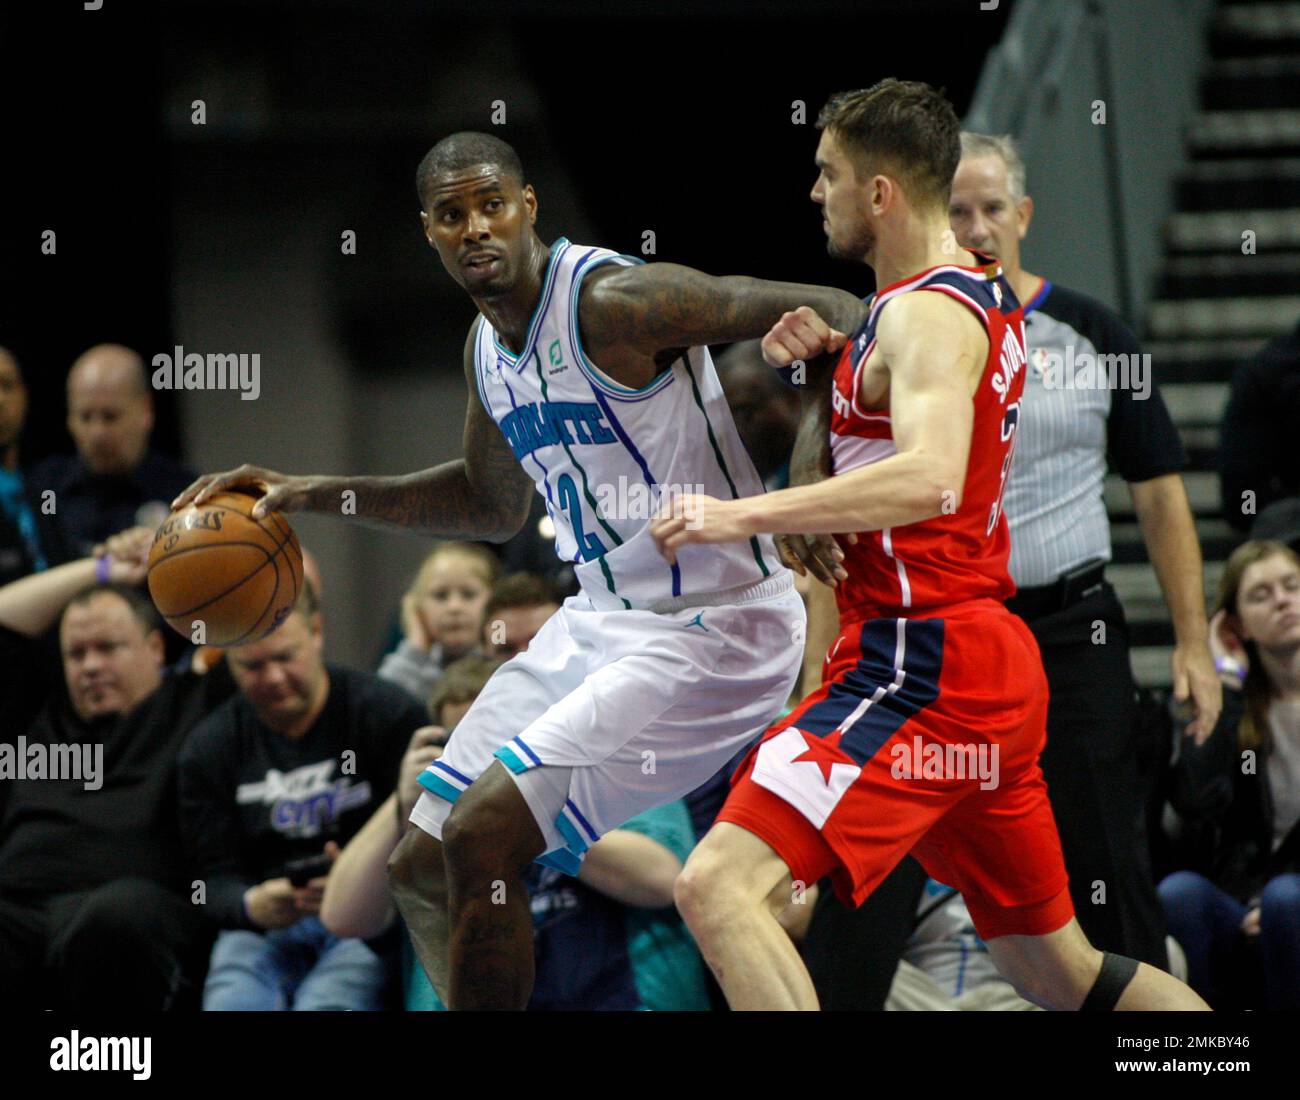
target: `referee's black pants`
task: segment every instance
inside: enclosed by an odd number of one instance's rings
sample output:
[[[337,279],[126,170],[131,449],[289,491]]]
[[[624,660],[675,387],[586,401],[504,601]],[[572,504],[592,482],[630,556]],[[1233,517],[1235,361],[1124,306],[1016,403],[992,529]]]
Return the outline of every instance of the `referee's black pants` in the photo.
[[[1100,591],[1065,609],[1025,620],[1038,642],[1050,690],[1047,737],[1041,764],[1063,849],[1073,903],[1082,928],[1094,946],[1168,969],[1164,921],[1151,870],[1144,791],[1139,760],[1139,728],[1125,617],[1112,586],[1104,582]]]

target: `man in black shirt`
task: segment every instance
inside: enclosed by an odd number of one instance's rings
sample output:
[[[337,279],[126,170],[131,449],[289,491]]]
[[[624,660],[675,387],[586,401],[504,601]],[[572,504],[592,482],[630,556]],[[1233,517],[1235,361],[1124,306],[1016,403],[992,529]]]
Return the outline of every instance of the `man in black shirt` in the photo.
[[[196,874],[204,884],[206,913],[220,928],[202,1001],[207,1010],[380,1009],[385,991],[385,962],[363,941],[332,936],[317,917],[331,859],[395,788],[401,760],[413,732],[428,721],[424,708],[404,691],[370,674],[323,663],[320,615],[309,585],[292,615],[265,640],[227,650],[227,660],[240,692],[191,733],[179,761],[181,831]],[[314,858],[324,865],[300,871],[289,864]]]
[[[201,964],[211,934],[192,902],[175,825],[175,759],[184,734],[233,690],[224,669],[201,676],[187,668],[163,670],[163,644],[151,603],[134,586],[143,579],[151,531],[139,529],[109,541],[111,553],[59,566],[0,588],[0,1000],[8,1007],[132,1008],[154,1010],[175,1005]],[[40,639],[61,615],[58,657]]]
[[[1300,448],[1296,447],[1295,433],[1300,421],[1300,322],[1293,329],[1268,343],[1257,355],[1237,368],[1232,379],[1231,392],[1220,429],[1219,467],[1224,519],[1242,534],[1251,528],[1254,517],[1279,500],[1300,497]],[[1252,538],[1265,537],[1252,530]]]
[[[34,466],[26,480],[30,498],[52,490],[55,510],[38,514],[41,538],[48,560],[55,565],[91,553],[92,547],[116,532],[137,525],[154,529],[167,516],[171,499],[193,479],[193,474],[174,460],[148,447],[154,421],[153,401],[144,364],[137,352],[119,345],[107,344],[90,348],[75,361],[67,380],[68,428],[76,446],[77,456],[53,455]]]

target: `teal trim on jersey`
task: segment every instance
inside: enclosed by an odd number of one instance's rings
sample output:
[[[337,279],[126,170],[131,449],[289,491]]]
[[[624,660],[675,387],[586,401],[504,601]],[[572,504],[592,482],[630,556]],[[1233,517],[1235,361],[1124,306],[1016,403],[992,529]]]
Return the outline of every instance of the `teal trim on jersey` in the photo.
[[[601,515],[598,505],[591,492],[585,468],[579,463],[567,442],[561,437],[561,443],[571,463],[580,473],[584,496],[591,506],[594,515],[600,525],[612,539],[616,546],[622,545],[623,540]],[[542,400],[547,401],[548,388],[539,355],[534,347],[532,356],[540,383]],[[605,554],[597,558],[609,589],[614,595],[618,595],[613,576],[605,560]],[[631,603],[625,598],[620,596],[627,609],[631,609]]]
[[[545,854],[537,858],[534,862],[561,872],[574,878],[578,877],[582,860],[565,849],[559,849],[553,852]]]
[[[432,772],[426,771],[418,775],[418,782],[427,790],[451,803],[455,803],[463,792]]]
[[[702,399],[694,373],[689,362],[689,355],[684,353],[680,356],[690,380],[693,397],[705,420],[708,438],[714,452],[716,460],[727,482],[733,499],[738,499],[739,495],[735,484],[730,474]],[[756,536],[751,536],[749,541],[753,555],[764,577],[770,576],[770,571],[764,560],[760,545]]]
[[[493,342],[496,350],[506,358],[512,365],[516,365],[528,358],[532,350],[542,318],[545,312],[559,259],[571,244],[567,238],[560,237],[551,246],[549,259],[540,294],[528,327],[524,346],[518,355],[514,354],[498,340],[495,328],[493,330]]]
[[[495,751],[494,756],[502,762],[512,773],[517,775],[522,774],[528,770],[528,765],[512,750],[507,745]]]
[[[673,374],[671,370],[665,371],[642,388],[631,388],[623,386],[607,376],[587,358],[581,339],[578,318],[578,299],[583,278],[593,270],[605,264],[626,260],[636,264],[645,264],[640,258],[619,254],[613,254],[594,258],[582,268],[574,272],[574,280],[570,290],[569,314],[570,318],[569,341],[579,367],[592,383],[601,389],[609,396],[619,399],[634,397],[641,398],[652,396],[672,382]]]

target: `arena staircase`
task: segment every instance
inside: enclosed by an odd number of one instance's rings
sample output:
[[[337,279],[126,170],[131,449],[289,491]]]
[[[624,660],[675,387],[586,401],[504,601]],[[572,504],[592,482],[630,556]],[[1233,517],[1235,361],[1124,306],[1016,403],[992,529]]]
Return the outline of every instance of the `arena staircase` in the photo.
[[[1204,554],[1207,596],[1213,603],[1225,559],[1240,538],[1223,519],[1216,465],[1219,427],[1234,368],[1272,338],[1292,328],[1300,314],[1300,2],[1219,2],[1208,24],[1209,58],[1200,80],[1200,108],[1186,134],[1186,163],[1176,183],[1176,208],[1166,224],[1163,264],[1155,294],[1146,311],[1143,346],[1192,460],[1184,476]],[[1105,497],[1113,522],[1114,563],[1108,571],[1124,605],[1130,623],[1134,673],[1142,686],[1156,688],[1168,686],[1173,629],[1121,478],[1110,475]],[[1254,231],[1254,254],[1243,253],[1243,232]]]

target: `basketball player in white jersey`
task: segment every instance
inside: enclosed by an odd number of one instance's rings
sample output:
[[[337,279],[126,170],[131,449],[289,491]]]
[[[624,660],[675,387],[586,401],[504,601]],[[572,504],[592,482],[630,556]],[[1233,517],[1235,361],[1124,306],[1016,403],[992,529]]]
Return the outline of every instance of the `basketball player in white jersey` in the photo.
[[[762,492],[762,484],[739,440],[706,345],[762,336],[785,313],[807,304],[841,333],[856,329],[864,306],[845,291],[737,277],[713,278],[682,266],[638,260],[560,239],[549,247],[536,235],[537,199],[511,146],[492,136],[464,132],[444,139],[422,160],[417,178],[426,238],[479,309],[465,345],[464,365],[469,392],[463,459],[402,477],[292,477],[249,466],[200,478],[175,501],[178,506],[235,485],[252,485],[263,491],[254,515],[275,509],[339,513],[344,492],[353,492],[356,516],[438,536],[503,541],[521,529],[535,487],[555,524],[557,553],[573,563],[583,590],[550,619],[527,650],[499,669],[421,781],[425,789],[390,865],[390,883],[425,968],[444,1002],[454,1009],[525,1007],[533,981],[532,921],[521,874],[535,858],[575,875],[588,846],[638,813],[685,795],[709,778],[776,715],[792,689],[802,657],[804,609],[770,537],[683,549],[671,565],[658,553],[648,525],[665,497],[680,491],[730,499]],[[787,559],[827,578],[844,575],[832,540]]]

